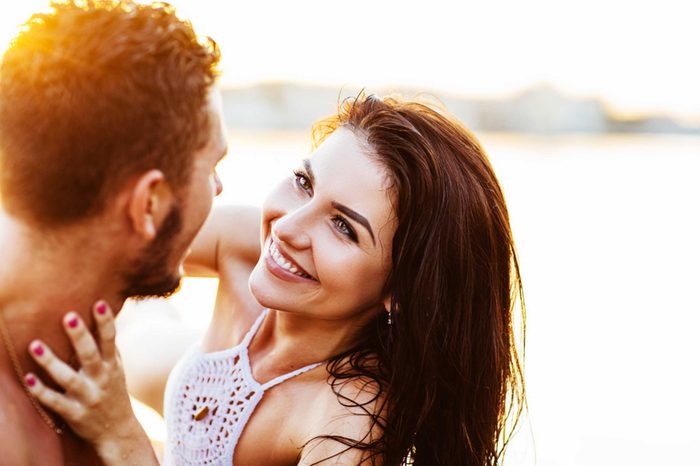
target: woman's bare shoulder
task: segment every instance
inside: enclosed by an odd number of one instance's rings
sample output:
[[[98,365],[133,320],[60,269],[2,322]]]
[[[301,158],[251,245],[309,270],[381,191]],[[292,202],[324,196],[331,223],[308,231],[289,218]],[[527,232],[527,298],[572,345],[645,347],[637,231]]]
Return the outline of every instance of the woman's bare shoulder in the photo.
[[[383,424],[384,400],[378,381],[367,376],[356,376],[345,379],[329,379],[320,390],[313,411],[311,430],[312,434],[303,447],[300,457],[299,465],[323,464],[338,465],[380,464],[371,461],[369,453],[361,448],[353,448],[353,444],[368,444],[380,438]]]

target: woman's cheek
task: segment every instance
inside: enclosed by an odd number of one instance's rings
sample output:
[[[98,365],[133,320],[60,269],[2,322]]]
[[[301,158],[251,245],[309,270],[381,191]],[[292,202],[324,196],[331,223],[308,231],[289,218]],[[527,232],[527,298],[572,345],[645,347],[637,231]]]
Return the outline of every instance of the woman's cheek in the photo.
[[[319,275],[323,274],[327,278],[327,282],[339,291],[346,290],[353,293],[358,293],[358,286],[364,286],[364,279],[365,271],[362,262],[362,258],[358,256],[359,251],[348,251],[348,246],[344,244],[340,244],[338,240],[331,238],[331,241],[326,241],[321,244],[314,244],[314,254],[317,258],[316,265]]]

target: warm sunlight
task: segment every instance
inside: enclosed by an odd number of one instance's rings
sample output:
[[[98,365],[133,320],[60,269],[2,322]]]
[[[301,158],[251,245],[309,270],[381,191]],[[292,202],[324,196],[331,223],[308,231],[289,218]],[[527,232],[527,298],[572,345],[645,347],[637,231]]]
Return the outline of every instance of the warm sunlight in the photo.
[[[700,32],[694,21],[700,16],[700,3],[681,0],[641,2],[631,0],[568,2],[554,0],[461,2],[437,0],[431,2],[358,0],[351,3],[310,0],[303,2],[230,2],[222,0],[171,0],[183,17],[191,18],[200,32],[213,36],[223,49],[224,85],[239,85],[256,82],[286,80],[326,84],[339,88],[344,85],[375,87],[400,85],[475,96],[497,96],[545,81],[571,96],[601,97],[620,113],[657,112],[700,116],[700,100],[687,97],[696,94],[700,73],[695,58]],[[47,0],[28,0],[21,2],[4,2],[0,9],[0,39],[4,45],[31,12],[46,5]]]
[[[459,2],[436,0],[431,2],[359,0],[351,3],[314,0],[302,2],[228,2],[212,0],[172,0],[176,6],[221,43],[225,59],[225,82],[236,84],[261,80],[295,80],[321,82],[335,85],[352,84],[370,86],[402,84],[472,95],[497,95],[545,81],[570,94],[601,97],[622,111],[666,111],[700,115],[700,100],[686,97],[695,94],[700,71],[693,58],[700,35],[695,19],[700,16],[700,3],[683,0],[640,2],[632,0],[569,2],[555,0]]]
[[[700,382],[698,371],[700,308],[697,297],[700,256],[700,182],[700,67],[698,63],[700,0],[483,0],[472,2],[448,0],[266,0],[167,0],[199,33],[214,38],[222,50],[222,96],[229,151],[216,170],[225,188],[213,204],[260,206],[282,179],[294,184],[293,170],[310,151],[310,124],[335,112],[338,100],[364,87],[369,94],[402,93],[410,99],[416,91],[434,95],[481,140],[502,186],[507,203],[525,288],[527,348],[524,362],[528,409],[508,451],[504,466],[593,466],[695,464],[700,456],[700,405],[693,394]],[[186,278],[180,291],[166,300],[128,301],[118,320],[118,342],[137,415],[155,443],[162,447],[166,427],[160,414],[166,377],[181,355],[205,333],[219,331],[210,321],[217,300],[218,280],[210,278]],[[0,55],[31,13],[48,8],[49,0],[0,0]],[[44,137],[39,152],[48,152]]]
[[[45,9],[48,4],[48,0],[24,0],[21,2],[16,1],[8,2],[4,2],[0,7],[0,51],[5,50],[9,44],[10,40],[16,35],[22,23],[26,21],[32,13]]]

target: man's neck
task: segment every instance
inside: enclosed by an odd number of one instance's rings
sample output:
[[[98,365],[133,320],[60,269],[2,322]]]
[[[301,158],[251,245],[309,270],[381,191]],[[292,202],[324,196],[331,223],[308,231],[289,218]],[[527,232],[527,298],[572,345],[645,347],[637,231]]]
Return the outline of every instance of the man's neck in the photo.
[[[77,231],[58,237],[46,238],[23,225],[0,213],[0,257],[4,258],[0,272],[0,314],[11,340],[4,343],[15,352],[23,372],[35,371],[42,373],[29,355],[27,348],[33,340],[38,339],[47,344],[57,356],[65,360],[70,360],[73,352],[62,326],[63,316],[69,311],[76,311],[89,327],[93,329],[92,306],[99,299],[104,299],[115,309],[119,309],[125,299],[118,294],[119,279],[113,270],[118,270],[108,255],[100,258],[102,246],[99,241],[90,240],[89,231]]]

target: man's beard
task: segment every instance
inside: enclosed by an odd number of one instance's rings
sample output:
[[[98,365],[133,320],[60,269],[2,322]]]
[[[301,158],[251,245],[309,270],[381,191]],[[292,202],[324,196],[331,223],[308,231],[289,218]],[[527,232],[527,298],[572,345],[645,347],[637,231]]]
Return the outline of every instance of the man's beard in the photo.
[[[178,290],[182,278],[179,268],[171,270],[172,255],[175,244],[175,239],[182,229],[182,216],[179,206],[175,205],[170,211],[164,220],[159,232],[154,240],[143,250],[124,275],[125,288],[121,294],[126,298],[134,298],[139,299],[153,297],[166,297]]]

